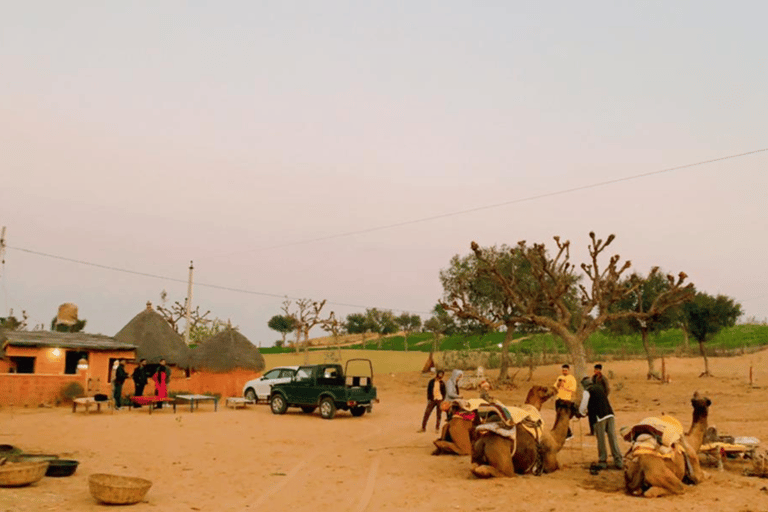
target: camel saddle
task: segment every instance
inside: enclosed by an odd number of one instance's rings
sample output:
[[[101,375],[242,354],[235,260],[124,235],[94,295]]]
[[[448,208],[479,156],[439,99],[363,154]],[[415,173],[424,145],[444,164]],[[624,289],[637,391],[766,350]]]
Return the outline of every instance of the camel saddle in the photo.
[[[644,435],[653,437],[659,446],[671,447],[682,439],[684,433],[682,425],[678,420],[670,416],[665,415],[660,417],[649,417],[644,419],[626,431],[622,433],[625,440],[633,444],[639,437]],[[646,443],[648,440],[644,438]]]
[[[487,428],[482,428],[484,425],[477,426],[477,430],[482,433],[484,431],[492,431],[502,436],[514,438],[514,426],[520,425],[530,432],[533,437],[538,440],[540,438],[544,423],[539,410],[529,404],[525,404],[521,407],[507,406],[497,400],[492,403],[487,404],[497,412],[501,418],[501,426],[491,426]],[[500,431],[513,431],[512,435],[505,435]],[[490,423],[486,425],[494,425],[494,423]]]

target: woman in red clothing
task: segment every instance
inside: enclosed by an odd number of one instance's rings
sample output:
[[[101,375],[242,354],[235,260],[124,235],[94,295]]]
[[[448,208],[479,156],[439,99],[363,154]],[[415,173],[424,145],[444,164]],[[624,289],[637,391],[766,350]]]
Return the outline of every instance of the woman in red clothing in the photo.
[[[168,398],[168,393],[167,387],[169,380],[170,370],[166,365],[165,359],[161,359],[156,371],[152,377],[155,385],[155,393],[158,398]],[[158,408],[162,408],[162,402],[158,403]]]

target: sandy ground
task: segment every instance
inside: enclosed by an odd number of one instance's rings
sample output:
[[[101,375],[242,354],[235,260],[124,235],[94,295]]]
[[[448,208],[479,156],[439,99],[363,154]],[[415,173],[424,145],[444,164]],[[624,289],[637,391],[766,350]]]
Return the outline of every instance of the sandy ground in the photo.
[[[564,469],[550,475],[481,480],[471,477],[469,457],[431,456],[435,417],[431,418],[427,433],[417,433],[424,406],[427,377],[417,372],[377,374],[376,382],[381,400],[372,413],[357,419],[342,411],[331,422],[296,410],[275,417],[265,405],[236,410],[221,407],[216,413],[208,403],[191,414],[187,408],[165,409],[149,415],[147,409],[106,413],[72,413],[70,409],[0,409],[0,444],[12,444],[29,451],[57,454],[82,461],[74,477],[46,478],[29,487],[0,489],[0,511],[89,510],[104,509],[89,496],[87,475],[101,472],[146,477],[155,483],[145,499],[131,510],[287,511],[320,510],[348,511],[455,510],[490,511],[551,511],[575,508],[593,511],[684,511],[696,509],[742,512],[768,510],[768,480],[741,476],[748,463],[740,460],[728,461],[723,472],[708,467],[709,478],[699,486],[688,488],[685,495],[651,500],[624,495],[622,472],[607,470],[594,477],[584,467],[596,458],[595,438],[586,436],[586,420],[572,424],[576,435],[559,455]],[[690,398],[696,389],[711,397],[710,423],[726,434],[758,437],[768,445],[768,351],[747,356],[711,360],[712,378],[698,378],[703,362],[699,359],[673,359],[666,363],[673,380],[669,385],[646,382],[643,361],[611,362],[604,371],[612,375],[612,400],[619,427],[662,412],[677,416],[687,428],[691,420]],[[558,374],[558,366],[538,367],[530,383],[518,378],[519,389],[494,393],[507,404],[519,404],[532,383],[551,384]],[[554,417],[553,402],[544,406],[544,417],[550,425]],[[755,386],[749,387],[749,366],[755,367]]]

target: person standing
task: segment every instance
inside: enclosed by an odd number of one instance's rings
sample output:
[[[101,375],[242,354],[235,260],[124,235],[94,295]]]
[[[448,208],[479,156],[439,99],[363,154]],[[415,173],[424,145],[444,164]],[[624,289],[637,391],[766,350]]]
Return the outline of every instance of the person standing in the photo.
[[[607,456],[605,438],[607,436],[616,469],[623,469],[623,461],[615,431],[615,422],[614,413],[604,389],[601,385],[593,383],[589,376],[585,376],[581,381],[584,391],[579,409],[579,413],[583,416],[587,414],[596,418],[595,429],[595,435],[597,439],[598,455],[599,459],[596,468],[601,469],[607,469]]]
[[[446,394],[446,386],[443,380],[444,374],[444,370],[438,370],[435,377],[428,382],[427,389],[427,403],[424,414],[421,428],[418,432],[425,432],[427,423],[433,409],[436,409],[436,425],[435,430],[439,433],[442,413],[440,406]]]
[[[602,387],[607,397],[610,393],[610,387],[607,379],[602,372],[602,364],[599,363],[594,365],[594,372],[592,378],[592,383],[602,386]],[[594,426],[596,419],[590,415],[589,419],[590,431],[589,435],[594,435]]]
[[[167,388],[170,378],[170,368],[166,366],[166,362],[164,358],[161,358],[158,366],[152,378],[155,384],[155,395],[159,398],[164,399],[168,397],[168,388]],[[157,403],[157,408],[162,408],[162,401]]]
[[[138,366],[134,370],[131,376],[134,382],[135,387],[134,396],[142,396],[145,387],[148,381],[148,378],[146,366],[147,360],[145,359],[141,359]]]
[[[128,377],[128,374],[125,369],[125,359],[120,359],[117,367],[115,372],[113,396],[114,400],[114,408],[118,411],[121,407],[122,388],[125,381]]]
[[[573,399],[578,385],[575,378],[570,373],[570,368],[568,364],[563,364],[561,368],[561,374],[556,380],[554,385],[557,390],[556,409],[561,406],[573,407]],[[569,426],[566,438],[566,440],[572,438],[572,433]]]

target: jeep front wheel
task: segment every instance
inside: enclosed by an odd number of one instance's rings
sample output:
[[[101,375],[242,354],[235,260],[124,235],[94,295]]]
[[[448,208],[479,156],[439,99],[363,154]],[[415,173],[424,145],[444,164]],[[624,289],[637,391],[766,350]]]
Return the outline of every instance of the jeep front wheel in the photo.
[[[283,396],[279,394],[275,394],[272,398],[270,402],[270,407],[273,414],[284,414],[287,409],[287,404]]]
[[[331,397],[326,397],[321,400],[319,408],[322,418],[327,419],[333,419],[335,415],[336,411],[336,407],[334,401]]]

